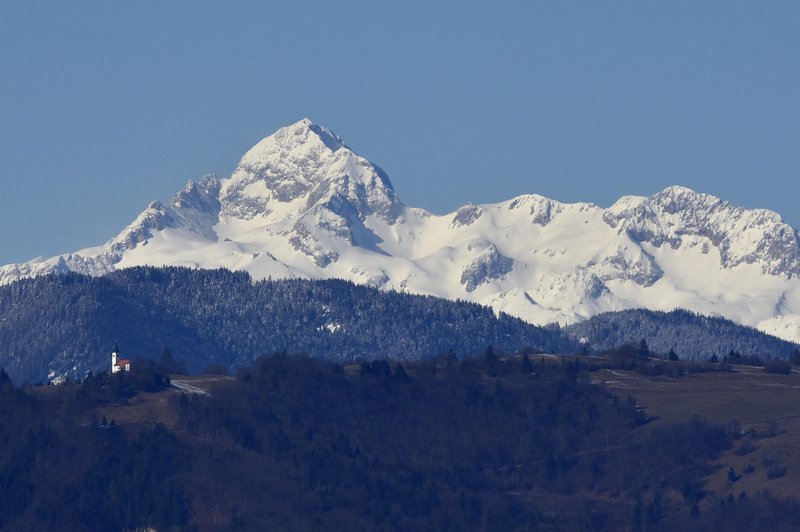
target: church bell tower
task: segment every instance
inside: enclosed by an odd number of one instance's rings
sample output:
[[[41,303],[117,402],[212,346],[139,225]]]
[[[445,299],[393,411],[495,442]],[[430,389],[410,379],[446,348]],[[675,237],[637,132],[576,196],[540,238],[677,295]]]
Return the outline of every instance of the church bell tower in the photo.
[[[120,368],[117,366],[117,362],[119,353],[119,349],[117,344],[115,344],[114,348],[111,355],[111,372],[114,373],[118,372]]]

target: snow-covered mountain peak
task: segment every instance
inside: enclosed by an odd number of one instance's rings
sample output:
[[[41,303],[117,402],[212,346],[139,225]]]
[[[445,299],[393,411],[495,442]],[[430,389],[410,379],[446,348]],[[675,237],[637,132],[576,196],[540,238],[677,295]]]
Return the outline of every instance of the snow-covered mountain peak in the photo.
[[[764,274],[793,277],[800,275],[800,240],[796,231],[782,220],[777,213],[763,209],[747,209],[735,206],[715,196],[697,192],[685,187],[673,186],[640,201],[629,201],[625,204],[617,204],[605,212],[603,218],[608,225],[626,234],[634,241],[641,244],[648,244],[659,248],[665,245],[677,250],[683,247],[700,245],[703,250],[718,249],[721,267],[729,269],[745,264],[758,265]]]
[[[554,217],[563,211],[566,205],[556,201],[537,194],[526,194],[515,197],[507,203],[509,211],[518,209],[525,210],[533,223],[544,226],[550,223]]]
[[[688,187],[681,185],[672,185],[667,187],[662,191],[656,194],[658,195],[667,196],[709,196],[711,195],[700,193]]]
[[[740,208],[713,196],[675,185],[650,196],[624,196],[607,209],[591,203],[564,203],[536,194],[525,194],[497,204],[471,203],[443,216],[401,204],[386,174],[328,129],[305,118],[257,142],[243,157],[230,177],[206,176],[196,182],[190,181],[166,204],[152,202],[131,224],[104,245],[46,259],[0,267],[0,285],[25,277],[72,271],[96,275],[135,265],[178,265],[248,271],[255,278],[342,278],[378,287],[473,301],[536,323],[571,322],[605,311],[639,307],[667,310],[678,307],[725,317],[800,341],[800,241],[797,232],[772,211]]]
[[[626,195],[621,197],[605,211],[613,216],[623,212],[631,210],[647,200],[648,196]]]
[[[276,156],[291,157],[295,159],[300,159],[322,157],[324,152],[335,152],[342,148],[349,149],[342,139],[330,130],[305,118],[293,124],[280,129],[260,141],[244,154],[239,164],[239,168],[256,168],[272,162]]]
[[[351,204],[361,218],[376,214],[390,221],[396,214],[400,205],[389,179],[382,170],[354,152],[335,133],[307,119],[303,119],[266,137],[245,153],[230,179],[223,184],[220,197],[223,215],[249,220],[258,217],[268,217],[272,212],[285,210],[280,204],[299,202],[295,211],[297,216],[337,197]]]
[[[220,179],[215,174],[210,174],[203,177],[196,183],[192,180],[188,181],[186,186],[181,191],[174,195],[171,203],[172,207],[179,209],[184,208],[192,208],[202,210],[214,210],[219,211],[219,196],[221,185]]]
[[[698,192],[684,186],[670,186],[650,197],[649,202],[654,205],[659,205],[668,212],[673,213],[683,210],[696,209],[706,210],[714,208],[724,203],[720,198],[712,195]]]

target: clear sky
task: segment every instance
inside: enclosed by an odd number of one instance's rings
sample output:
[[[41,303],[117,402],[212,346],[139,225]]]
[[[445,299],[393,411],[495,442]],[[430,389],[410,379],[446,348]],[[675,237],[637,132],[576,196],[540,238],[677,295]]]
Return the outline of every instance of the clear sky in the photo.
[[[107,241],[155,199],[167,200],[189,180],[213,172],[227,177],[247,148],[276,129],[306,116],[334,130],[361,154],[386,169],[402,201],[443,214],[467,202],[496,202],[524,193],[538,193],[564,202],[591,201],[606,207],[622,194],[650,194],[678,183],[745,206],[775,209],[791,224],[800,228],[800,0],[740,1],[399,2],[301,1],[50,1],[0,2],[0,264],[70,251]]]

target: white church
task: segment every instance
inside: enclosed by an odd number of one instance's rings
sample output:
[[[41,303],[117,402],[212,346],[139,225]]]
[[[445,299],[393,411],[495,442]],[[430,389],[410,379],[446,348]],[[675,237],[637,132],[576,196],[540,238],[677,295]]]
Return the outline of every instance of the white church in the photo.
[[[131,368],[131,364],[130,360],[124,359],[119,358],[120,351],[117,345],[114,346],[111,357],[112,369],[112,373],[117,373],[123,371],[130,372]]]

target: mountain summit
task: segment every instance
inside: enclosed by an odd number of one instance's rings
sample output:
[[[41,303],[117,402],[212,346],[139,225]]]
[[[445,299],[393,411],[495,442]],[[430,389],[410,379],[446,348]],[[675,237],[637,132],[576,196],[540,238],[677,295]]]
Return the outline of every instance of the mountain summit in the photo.
[[[535,323],[573,323],[600,312],[642,307],[661,311],[681,307],[707,314],[720,315],[796,342],[800,339],[800,240],[797,232],[772,211],[743,209],[710,195],[675,185],[649,197],[625,196],[607,209],[588,203],[565,204],[537,195],[524,195],[496,204],[468,204],[444,216],[402,204],[386,174],[328,129],[305,118],[264,138],[246,152],[229,178],[208,175],[196,182],[191,181],[166,204],[152,202],[127,228],[103,246],[0,268],[0,284],[45,274],[72,271],[96,275],[135,265],[168,265],[245,270],[255,278],[343,278],[381,288],[476,301]]]
[[[230,178],[223,187],[221,194],[222,211],[225,215],[248,220],[257,217],[268,218],[275,212],[285,215],[285,206],[295,204],[292,209],[308,210],[322,204],[334,205],[341,202],[349,203],[362,218],[374,213],[390,221],[398,206],[392,186],[384,172],[364,158],[356,154],[333,132],[304,118],[295,124],[281,129],[262,140],[245,153]]]

